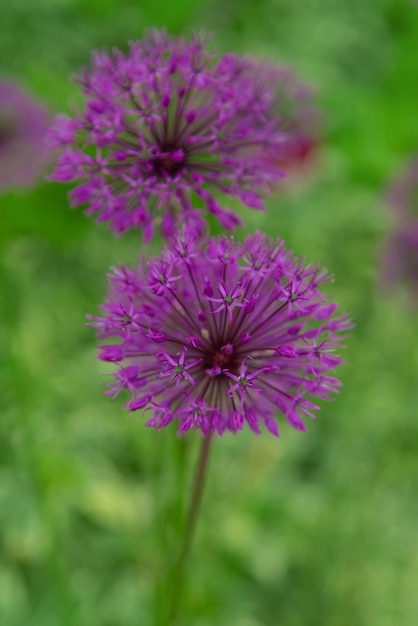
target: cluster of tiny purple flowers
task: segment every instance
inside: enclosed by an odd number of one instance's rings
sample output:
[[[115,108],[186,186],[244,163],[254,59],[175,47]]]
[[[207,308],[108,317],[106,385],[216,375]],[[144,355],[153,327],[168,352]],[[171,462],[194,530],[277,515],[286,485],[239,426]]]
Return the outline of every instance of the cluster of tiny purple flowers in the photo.
[[[26,92],[21,85],[10,80],[0,79],[0,191],[21,187],[29,187],[34,184],[45,166],[47,159],[47,150],[44,142],[49,123],[49,114],[45,107]]]
[[[212,214],[226,231],[232,231],[240,223],[237,215],[219,205],[219,195],[234,197],[255,210],[264,210],[263,198],[283,176],[283,167],[303,156],[314,140],[311,131],[318,119],[308,90],[289,70],[230,55],[217,58],[205,49],[205,38],[171,39],[164,33],[154,31],[130,46],[129,53],[94,53],[92,71],[84,71],[77,79],[85,97],[85,109],[73,118],[58,116],[50,134],[50,144],[60,152],[52,180],[79,183],[70,193],[72,207],[87,205],[87,214],[97,214],[98,221],[107,221],[116,235],[134,227],[141,230],[146,243],[154,236],[156,225],[167,242],[160,255],[133,268],[117,266],[109,276],[110,292],[101,317],[88,316],[100,339],[99,359],[118,365],[107,395],[128,394],[127,409],[147,415],[146,424],[158,430],[176,421],[179,435],[195,428],[203,434],[237,432],[247,424],[255,434],[263,427],[278,437],[277,413],[282,413],[290,426],[305,431],[304,418],[314,416],[319,407],[310,399],[328,400],[342,384],[329,373],[342,362],[337,353],[351,323],[318,289],[331,278],[319,268],[292,256],[280,240],[272,241],[258,232],[242,244],[224,236],[209,238],[205,217]]]
[[[222,208],[217,199],[222,194],[237,198],[249,208],[264,210],[263,197],[284,175],[282,166],[294,159],[302,141],[310,141],[310,129],[314,128],[317,116],[309,89],[297,80],[293,73],[285,69],[228,54],[218,59],[205,49],[206,39],[195,34],[188,43],[182,39],[172,39],[162,32],[152,31],[142,41],[131,43],[127,56],[116,50],[111,53],[93,53],[92,71],[85,71],[76,79],[82,89],[85,100],[85,109],[73,117],[58,116],[50,135],[50,144],[59,150],[60,154],[52,180],[63,182],[82,181],[70,193],[71,207],[87,205],[86,214],[96,214],[98,222],[106,222],[117,235],[131,228],[141,229],[145,243],[152,239],[157,224],[163,237],[170,238],[184,224],[200,237],[207,224],[201,213],[212,214],[225,230],[232,231],[241,222],[235,212]]]
[[[100,350],[100,359],[120,364],[108,394],[116,396],[122,391],[129,391],[130,399],[126,406],[131,411],[142,409],[149,416],[146,425],[159,429],[177,420],[179,435],[193,428],[201,430],[204,436],[213,430],[221,435],[227,430],[236,433],[246,424],[257,434],[263,424],[272,435],[278,436],[276,413],[281,412],[292,427],[305,431],[304,416],[313,417],[318,407],[307,396],[328,400],[330,393],[337,392],[341,383],[328,373],[342,362],[335,353],[350,326],[347,315],[336,315],[337,305],[329,302],[317,289],[331,279],[326,272],[291,255],[280,240],[273,242],[257,232],[240,245],[231,238],[223,237],[198,242],[187,235],[178,237],[173,245],[165,247],[161,255],[135,268],[117,267],[110,276],[110,294],[103,308],[105,316],[93,319],[92,323],[104,344]]]
[[[398,177],[390,187],[388,193],[388,200],[392,229],[384,244],[382,259],[382,281],[387,287],[394,288],[404,285],[407,290],[411,307],[415,309],[418,302],[418,158],[414,157],[409,163],[402,175]]]

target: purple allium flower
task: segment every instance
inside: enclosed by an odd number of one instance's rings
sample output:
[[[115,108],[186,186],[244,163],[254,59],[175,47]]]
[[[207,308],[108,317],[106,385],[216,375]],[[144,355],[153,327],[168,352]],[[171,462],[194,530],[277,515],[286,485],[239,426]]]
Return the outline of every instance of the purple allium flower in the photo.
[[[418,302],[418,220],[413,221],[411,220],[395,229],[387,239],[385,244],[382,261],[382,280],[384,284],[393,288],[403,284],[407,287],[411,306],[415,309]]]
[[[46,153],[44,141],[49,122],[49,115],[45,108],[26,93],[22,87],[16,83],[6,80],[0,80],[0,190],[4,190],[19,186],[31,186],[41,174],[45,165]]]
[[[277,81],[280,86],[276,98],[282,122],[281,129],[289,134],[285,151],[279,153],[272,159],[286,174],[298,172],[318,150],[321,143],[322,118],[314,102],[314,94],[312,88],[301,82],[293,71],[287,68],[282,68],[276,71],[281,73],[281,79]]]
[[[410,219],[418,218],[418,157],[414,157],[409,163],[405,170],[390,186],[388,192],[387,197],[392,219],[398,224]]]
[[[313,416],[318,407],[309,400],[310,395],[327,401],[331,392],[336,393],[342,384],[328,373],[343,362],[335,352],[351,325],[346,315],[336,315],[337,305],[329,302],[317,289],[331,280],[326,272],[291,255],[280,240],[273,242],[258,232],[241,244],[228,237],[205,240],[199,246],[187,235],[177,238],[172,247],[166,247],[160,256],[136,268],[118,267],[110,275],[110,293],[102,317],[89,317],[103,343],[98,358],[120,365],[107,395],[117,396],[121,391],[128,391],[130,398],[126,406],[130,411],[141,410],[149,417],[145,425],[160,429],[177,419],[180,435],[191,429],[200,429],[206,436],[211,429],[221,435],[226,430],[237,432],[246,424],[257,434],[263,424],[273,435],[278,436],[276,413],[281,412],[292,427],[305,431],[304,416]]]
[[[408,292],[411,307],[415,309],[418,302],[418,159],[416,158],[411,161],[403,174],[396,179],[389,189],[388,196],[392,229],[385,241],[382,258],[381,271],[381,276],[383,284],[389,287],[394,288],[404,284]]]
[[[225,229],[232,230],[240,223],[235,213],[222,209],[216,198],[219,193],[238,198],[247,206],[259,210],[264,208],[262,197],[284,175],[276,160],[285,162],[287,152],[294,149],[289,121],[289,73],[279,68],[228,54],[218,59],[205,49],[206,39],[194,35],[188,43],[182,39],[170,39],[163,31],[147,33],[143,40],[131,43],[127,56],[115,49],[112,54],[93,52],[91,71],[82,72],[76,81],[81,85],[85,101],[85,110],[71,118],[59,115],[51,132],[51,144],[61,151],[52,180],[63,182],[82,181],[70,192],[71,206],[87,205],[87,214],[97,214],[98,222],[107,221],[116,234],[134,227],[141,228],[145,241],[152,239],[156,223],[160,225],[163,236],[171,237],[179,225],[185,224],[200,235],[205,225],[201,207],[214,216]]]

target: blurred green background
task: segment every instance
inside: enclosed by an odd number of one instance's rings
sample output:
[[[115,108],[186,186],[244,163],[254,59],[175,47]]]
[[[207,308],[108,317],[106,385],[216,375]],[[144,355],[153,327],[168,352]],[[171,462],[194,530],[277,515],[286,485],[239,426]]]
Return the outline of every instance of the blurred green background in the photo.
[[[266,215],[242,210],[246,225],[239,237],[258,228],[283,238],[296,253],[321,262],[337,277],[328,294],[352,314],[356,323],[345,354],[347,365],[338,373],[346,385],[335,402],[325,405],[305,436],[282,423],[280,440],[245,432],[217,440],[212,453],[210,474],[189,572],[182,624],[201,626],[405,626],[418,623],[418,543],[417,522],[418,454],[417,321],[404,293],[382,293],[377,284],[382,243],[389,226],[384,203],[385,188],[418,146],[418,5],[410,0],[40,0],[12,0],[2,3],[0,15],[0,74],[21,80],[54,111],[66,111],[78,92],[68,77],[88,62],[91,49],[125,45],[151,26],[165,27],[174,34],[187,32],[191,27],[215,32],[220,50],[252,54],[288,64],[315,88],[325,121],[324,142],[317,164],[303,181],[295,180],[270,201]],[[94,333],[84,325],[86,312],[95,313],[106,292],[105,271],[117,261],[136,262],[141,245],[137,234],[115,239],[105,228],[68,209],[66,186],[42,183],[33,192],[0,195],[0,406],[0,625],[9,626],[149,626],[157,607],[153,592],[177,546],[175,534],[164,547],[159,536],[179,491],[186,497],[199,438],[188,437],[189,458],[180,476],[175,476],[181,452],[173,430],[158,434],[144,427],[140,416],[128,417],[121,404],[102,397],[104,369],[97,363]]]

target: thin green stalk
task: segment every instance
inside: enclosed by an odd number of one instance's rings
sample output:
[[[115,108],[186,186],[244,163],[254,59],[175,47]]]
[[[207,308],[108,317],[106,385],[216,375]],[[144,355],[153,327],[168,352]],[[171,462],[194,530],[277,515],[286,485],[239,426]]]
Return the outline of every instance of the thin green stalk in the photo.
[[[181,601],[184,584],[185,567],[192,543],[195,531],[205,484],[208,466],[208,462],[212,437],[211,431],[202,441],[199,457],[195,473],[191,497],[187,517],[183,534],[183,539],[178,559],[176,563],[169,581],[170,586],[168,590],[168,594],[170,598],[169,615],[168,626],[175,626]]]
[[[169,556],[172,552],[170,546],[176,545],[182,533],[184,510],[184,496],[186,489],[187,462],[190,440],[186,438],[175,438],[175,429],[167,429],[167,432],[161,433],[163,441],[158,442],[159,452],[163,458],[170,458],[170,467],[164,464],[156,478],[155,493],[167,493],[166,497],[158,501],[157,526],[157,533],[159,537],[159,551],[158,574],[155,582],[153,615],[154,621],[154,626],[167,626],[167,569],[170,574],[173,569],[173,561]],[[173,465],[175,471],[173,476]],[[171,486],[167,490],[167,485]]]

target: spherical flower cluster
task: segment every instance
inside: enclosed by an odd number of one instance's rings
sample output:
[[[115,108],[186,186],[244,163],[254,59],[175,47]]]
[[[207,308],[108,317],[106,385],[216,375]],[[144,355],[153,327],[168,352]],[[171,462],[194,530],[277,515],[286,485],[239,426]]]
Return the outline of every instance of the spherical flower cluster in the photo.
[[[415,309],[418,302],[418,220],[414,220],[396,228],[388,237],[385,243],[382,262],[382,279],[384,284],[392,288],[396,288],[403,284],[406,286],[411,306]]]
[[[111,54],[97,52],[93,54],[91,71],[85,71],[76,79],[82,88],[85,101],[85,110],[71,118],[59,115],[50,134],[51,145],[59,149],[60,155],[52,180],[63,182],[81,181],[70,193],[71,207],[87,205],[87,214],[97,214],[98,221],[106,221],[116,234],[132,228],[141,228],[145,242],[153,237],[155,226],[159,225],[163,236],[169,239],[183,223],[200,235],[206,224],[201,212],[212,214],[225,230],[232,231],[240,222],[234,213],[221,207],[217,200],[219,194],[237,198],[252,209],[264,209],[262,198],[283,175],[282,165],[295,151],[295,141],[299,139],[302,118],[308,119],[307,93],[289,72],[269,65],[228,54],[218,59],[205,49],[205,38],[194,35],[188,43],[182,39],[170,39],[165,33],[153,31],[137,42],[131,43],[127,56],[116,50]],[[294,114],[299,121],[293,124]],[[295,101],[303,103],[299,108]]]
[[[322,117],[314,104],[314,94],[312,88],[301,82],[293,71],[285,67],[276,69],[276,76],[280,71],[280,78],[277,79],[278,89],[276,96],[277,107],[282,121],[281,128],[288,134],[286,149],[277,154],[273,159],[286,174],[286,178],[290,174],[295,174],[305,167],[306,165],[318,151],[321,141]]]
[[[418,159],[414,158],[409,164],[406,170],[391,186],[388,193],[389,207],[391,211],[392,230],[387,237],[384,246],[382,258],[382,281],[387,287],[395,288],[404,283],[407,290],[411,306],[415,309],[418,302]]]
[[[336,393],[342,384],[328,373],[342,362],[336,352],[351,324],[346,315],[336,315],[337,305],[329,302],[317,288],[330,280],[326,272],[291,255],[280,240],[273,242],[257,232],[242,244],[226,237],[205,240],[198,245],[187,234],[179,237],[157,257],[137,268],[118,267],[110,274],[110,295],[103,307],[104,317],[90,317],[102,343],[99,358],[119,365],[107,394],[116,396],[125,390],[130,398],[126,406],[131,411],[142,410],[148,418],[146,424],[159,430],[177,419],[180,435],[191,429],[200,429],[205,437],[212,430],[221,435],[227,430],[235,433],[247,425],[258,434],[262,425],[273,435],[278,436],[277,413],[281,412],[292,427],[305,431],[304,418],[319,409],[308,397],[329,400],[329,393]]]
[[[406,168],[398,178],[390,185],[387,196],[392,219],[396,223],[405,223],[406,220],[413,219],[418,219],[418,157],[414,157],[408,164]]]
[[[0,80],[0,190],[6,190],[11,188],[31,186],[41,174],[46,162],[46,151],[44,142],[49,120],[49,115],[45,108],[26,93],[21,86],[8,80]]]

